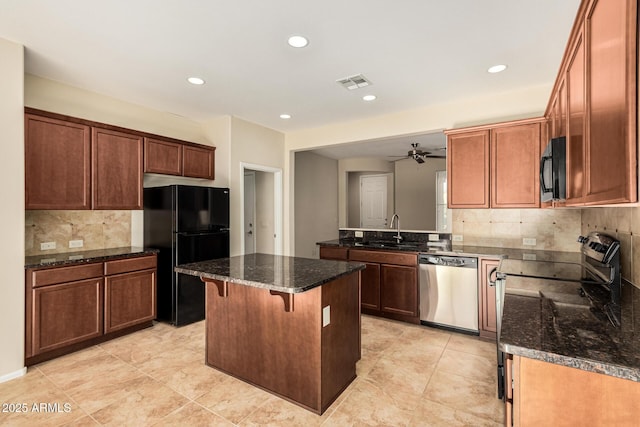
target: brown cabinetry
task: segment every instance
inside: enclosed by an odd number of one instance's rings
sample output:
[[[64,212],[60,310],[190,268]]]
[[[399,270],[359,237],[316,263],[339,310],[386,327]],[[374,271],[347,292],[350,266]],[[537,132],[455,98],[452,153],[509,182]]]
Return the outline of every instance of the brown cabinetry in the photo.
[[[587,426],[636,426],[638,422],[637,403],[640,398],[640,383],[606,375],[518,356],[512,356],[512,362],[507,363],[507,375],[513,381],[507,381],[506,426]]]
[[[552,137],[567,136],[567,206],[573,206],[631,202],[637,201],[637,132],[637,2],[630,0],[611,1],[597,0],[583,0],[578,13],[547,110],[547,116],[555,124],[560,116],[566,117],[566,127],[560,128],[552,124]]]
[[[207,179],[213,180],[215,173],[214,167],[215,151],[213,147],[196,146],[191,144],[155,138],[145,138],[145,157],[144,172],[164,174]]]
[[[142,137],[132,134],[94,127],[92,131],[92,203],[93,209],[142,209],[143,177],[143,142]]]
[[[63,209],[78,210],[91,208],[91,147],[90,143],[91,133],[89,126],[57,119],[30,114],[25,114],[25,209]]]
[[[380,251],[353,249],[348,252],[350,261],[365,262],[366,268],[361,274],[361,311],[366,314],[376,315],[413,323],[419,323],[419,297],[417,253],[411,253]]]
[[[448,202],[449,208],[536,208],[540,206],[539,183],[539,169],[541,140],[543,119],[530,119],[511,122],[446,131],[448,142],[447,146]]]
[[[78,265],[27,269],[26,274],[25,364],[31,365],[105,340],[150,325],[155,316],[156,298],[155,294],[156,254],[119,260]]]
[[[496,339],[497,330],[496,305],[496,301],[495,286],[491,284],[492,280],[490,276],[492,270],[498,266],[500,261],[496,259],[480,258],[479,281],[479,305],[479,329],[481,338]]]
[[[319,250],[319,255],[321,259],[342,260],[348,260],[348,248],[344,247],[339,247],[321,246]]]

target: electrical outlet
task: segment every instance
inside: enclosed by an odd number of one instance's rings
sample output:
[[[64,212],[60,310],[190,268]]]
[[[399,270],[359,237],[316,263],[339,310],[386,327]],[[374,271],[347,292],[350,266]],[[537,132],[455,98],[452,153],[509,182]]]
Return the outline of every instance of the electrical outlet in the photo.
[[[363,231],[355,231],[355,237],[358,238],[362,238],[363,236]]]
[[[49,250],[56,249],[56,242],[44,242],[40,244],[40,249],[43,250]]]
[[[463,240],[463,236],[461,235],[456,234],[452,235],[452,240],[458,242],[462,242]]]
[[[431,241],[438,241],[440,239],[439,234],[429,234],[428,236],[428,240]]]
[[[536,238],[523,238],[522,240],[522,244],[524,245],[531,246],[535,246],[536,244]]]
[[[330,323],[330,305],[323,307],[322,314],[322,326],[325,327],[329,325]]]
[[[536,254],[533,254],[523,253],[523,260],[527,260],[534,261],[537,259]]]
[[[71,240],[68,242],[69,248],[79,248],[83,247],[83,240]]]

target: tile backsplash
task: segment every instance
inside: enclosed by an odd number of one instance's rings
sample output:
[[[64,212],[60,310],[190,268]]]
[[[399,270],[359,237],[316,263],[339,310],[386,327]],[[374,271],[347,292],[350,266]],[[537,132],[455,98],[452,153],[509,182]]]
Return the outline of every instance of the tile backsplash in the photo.
[[[131,211],[125,211],[77,210],[73,211],[57,210],[26,210],[25,215],[25,255],[40,255],[50,253],[72,252],[97,249],[131,246]],[[56,242],[56,248],[51,250],[40,250],[40,244],[46,242]],[[80,248],[69,248],[70,240],[82,240],[84,245]]]
[[[571,252],[577,252],[580,246],[575,242],[581,231],[581,209],[453,209],[452,214],[452,233],[455,241],[455,235],[462,236],[464,245],[477,246],[502,247]],[[535,245],[523,245],[523,239],[535,239]]]

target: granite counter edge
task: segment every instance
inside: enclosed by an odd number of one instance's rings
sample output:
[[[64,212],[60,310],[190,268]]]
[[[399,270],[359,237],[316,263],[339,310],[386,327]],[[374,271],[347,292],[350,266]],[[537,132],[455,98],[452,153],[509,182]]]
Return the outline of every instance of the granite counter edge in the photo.
[[[25,260],[24,269],[48,268],[51,267],[69,266],[85,264],[97,262],[103,262],[113,260],[139,257],[149,255],[157,254],[160,250],[151,248],[147,248],[139,250],[135,250],[129,253],[106,255],[91,256],[84,258],[59,260],[48,262],[43,262],[29,263]],[[46,259],[43,255],[42,259]]]

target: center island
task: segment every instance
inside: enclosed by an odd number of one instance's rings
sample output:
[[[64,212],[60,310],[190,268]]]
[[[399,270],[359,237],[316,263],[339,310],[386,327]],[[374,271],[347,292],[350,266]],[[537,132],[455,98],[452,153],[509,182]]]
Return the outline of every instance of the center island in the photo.
[[[366,268],[364,264],[349,262],[313,259],[264,254],[251,254],[180,265],[174,268],[176,272],[200,277],[206,288],[205,322],[206,326],[206,364],[295,403],[321,415],[356,377],[356,363],[360,358],[360,270]]]

